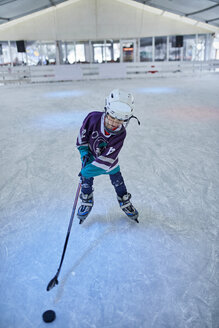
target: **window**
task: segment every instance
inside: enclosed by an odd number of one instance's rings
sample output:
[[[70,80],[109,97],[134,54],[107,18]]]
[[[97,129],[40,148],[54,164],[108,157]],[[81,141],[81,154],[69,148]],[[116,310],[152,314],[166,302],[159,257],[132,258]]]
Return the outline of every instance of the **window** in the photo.
[[[205,59],[205,55],[206,39],[206,35],[198,35],[197,43],[196,48],[196,60],[200,61],[204,61]]]
[[[113,60],[113,41],[111,40],[106,40],[104,46],[104,61],[107,62],[112,62]]]
[[[212,41],[213,41],[213,46],[211,52],[211,58],[214,59],[219,60],[219,37],[215,36],[214,37]]]
[[[167,60],[167,37],[155,37],[155,61],[163,61]]]
[[[113,56],[114,50],[114,44],[112,40],[109,40],[105,41],[96,41],[92,42],[92,47],[94,62],[96,63],[111,62],[115,59],[113,59],[114,55]]]
[[[103,41],[95,41],[91,43],[93,44],[92,45],[93,59],[94,63],[102,63],[103,61],[103,45],[104,47]]]
[[[118,41],[113,41],[113,61],[116,62],[120,62],[120,42]]]
[[[152,37],[148,37],[146,38],[141,38],[140,41],[140,61],[143,62],[152,61]]]
[[[195,35],[185,35],[183,39],[183,60],[186,61],[191,61],[195,60],[196,54],[196,44]]]
[[[40,42],[34,41],[27,41],[26,44],[26,50],[28,61],[28,65],[42,65],[41,49]]]
[[[83,42],[77,42],[75,46],[76,62],[78,63],[82,63],[86,61],[85,58],[85,43]]]
[[[73,42],[62,42],[62,47],[63,63],[66,64],[85,63],[91,62],[90,61],[90,53],[89,42],[77,42],[71,41]]]
[[[55,64],[56,62],[56,47],[55,43],[46,42],[42,42],[41,44],[41,48],[42,64],[44,65]]]
[[[75,50],[75,46],[74,42],[62,42],[61,49],[62,49],[63,63],[64,64],[72,64],[76,62]]]
[[[17,47],[16,41],[10,41],[11,61],[12,59],[13,66],[17,66],[26,65],[26,53],[24,53],[18,52]]]
[[[122,43],[122,48],[123,62],[133,62],[134,60],[134,41],[121,41]]]
[[[169,39],[169,61],[180,61],[181,59],[181,50],[183,46],[183,36],[170,36]]]
[[[6,65],[10,65],[11,64],[10,59],[10,50],[8,44],[8,42],[6,41],[0,41],[0,66]]]

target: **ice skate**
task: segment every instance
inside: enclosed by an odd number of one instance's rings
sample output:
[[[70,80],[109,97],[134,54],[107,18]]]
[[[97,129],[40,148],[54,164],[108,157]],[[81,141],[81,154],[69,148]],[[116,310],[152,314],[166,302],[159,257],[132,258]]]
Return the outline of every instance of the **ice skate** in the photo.
[[[138,218],[139,213],[138,212],[135,208],[130,201],[131,197],[131,195],[129,192],[122,197],[117,196],[118,201],[121,208],[130,219],[135,221],[135,222],[139,223]]]
[[[82,202],[79,208],[78,209],[77,216],[79,220],[79,224],[82,224],[89,214],[93,206],[93,193],[89,194],[84,194],[83,191],[80,195]]]

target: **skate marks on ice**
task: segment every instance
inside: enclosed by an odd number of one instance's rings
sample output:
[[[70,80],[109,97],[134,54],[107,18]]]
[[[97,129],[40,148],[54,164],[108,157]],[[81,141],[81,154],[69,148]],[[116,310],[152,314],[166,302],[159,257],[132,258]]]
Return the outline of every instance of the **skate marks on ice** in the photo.
[[[36,328],[36,324],[32,320],[30,317],[29,313],[25,313],[25,311],[17,306],[17,304],[8,304],[7,302],[3,301],[1,301],[0,304],[1,314],[9,311],[11,315],[12,318],[16,312],[16,317],[17,317],[19,321],[19,325],[18,323],[17,326],[13,325],[13,326],[9,323],[6,324],[5,322],[0,320],[0,322],[1,328],[7,328],[11,327],[15,328],[20,326],[20,327],[24,326],[22,327]],[[38,324],[37,327],[39,328]]]
[[[71,199],[66,202],[74,181],[70,177],[77,177],[79,165],[78,155],[75,150],[72,157],[72,143],[82,120],[78,110],[102,108],[104,95],[122,81],[84,82],[92,97],[59,98],[52,102],[41,99],[46,87],[49,91],[64,89],[72,90],[78,83],[20,87],[8,86],[2,95],[2,109],[7,119],[1,130],[2,158],[2,198],[3,217],[1,221],[2,290],[8,290],[1,307],[2,311],[1,323],[8,318],[8,327],[18,328],[21,323],[23,327],[42,327],[38,313],[42,313],[42,304],[48,304],[48,296],[52,303],[55,293],[61,321],[54,322],[56,327],[73,327],[154,328],[160,327],[195,328],[217,328],[219,320],[218,307],[218,268],[217,263],[218,243],[217,162],[218,131],[215,113],[206,113],[209,107],[218,108],[218,79],[211,80],[204,78],[189,81],[174,79],[171,84],[181,88],[181,96],[177,98],[170,93],[165,97],[158,93],[156,97],[144,94],[136,96],[136,114],[140,116],[142,128],[135,131],[135,124],[129,126],[126,146],[120,157],[123,168],[128,160],[127,171],[122,170],[127,178],[133,198],[138,197],[133,203],[139,211],[140,223],[138,227],[129,222],[114,202],[115,208],[113,215],[104,213],[104,200],[111,196],[102,179],[96,181],[96,194],[101,196],[101,203],[97,200],[90,216],[81,228],[75,220],[58,286],[48,295],[44,290],[52,272],[48,272],[48,266],[56,268],[67,226],[62,220],[66,214],[66,209],[72,206]],[[124,88],[137,87],[142,88],[170,83],[168,79],[146,80],[122,80]],[[48,240],[50,262],[40,260],[42,253],[46,253],[44,240]],[[146,156],[138,175],[136,168],[140,154]],[[47,235],[45,222],[54,226],[54,233]],[[22,118],[23,130],[15,124],[18,116]],[[37,280],[30,280],[33,268],[36,268]],[[40,259],[30,265],[29,260],[33,255]],[[56,205],[54,198],[61,199],[61,207]],[[77,110],[74,122],[70,112]],[[24,264],[26,275],[20,268],[20,263]],[[28,312],[33,324],[26,318]],[[37,106],[32,105],[37,96]],[[5,304],[10,294],[10,304]],[[179,102],[181,109],[176,110]],[[57,178],[59,183],[52,183]],[[109,204],[105,207],[111,211]]]
[[[127,222],[123,222],[123,225],[119,227],[115,224],[108,224],[104,221],[103,224],[99,223],[100,228],[96,228],[94,233],[98,230],[102,230],[97,237],[90,241],[89,238],[92,237],[92,226],[98,224],[99,220],[95,220],[95,222],[87,222],[87,219],[83,224],[83,226],[86,230],[84,234],[82,233],[81,241],[88,241],[85,243],[83,243],[83,251],[81,256],[76,260],[74,264],[63,277],[60,277],[59,282],[57,294],[54,300],[54,304],[59,302],[63,294],[66,284],[68,280],[76,275],[75,271],[80,265],[83,262],[89,257],[92,252],[100,246],[102,241],[108,236],[115,233],[123,233],[131,228],[132,223]],[[105,224],[110,225],[105,229]],[[92,220],[91,216],[89,217]]]
[[[98,316],[102,325],[106,316],[116,327],[120,327],[119,322],[126,326],[137,326],[145,322],[141,327],[159,327],[162,322],[172,327],[182,327],[188,322],[188,327],[192,327],[189,322],[201,324],[202,317],[199,313],[209,316],[209,301],[206,297],[206,282],[212,275],[213,271],[209,272],[210,276],[205,276],[208,269],[208,254],[203,247],[200,251],[204,253],[205,261],[199,262],[200,255],[197,246],[199,239],[194,240],[194,235],[189,233],[189,226],[184,229],[174,225],[169,218],[157,217],[157,221],[150,220],[147,224],[142,224],[141,230],[127,222],[122,228],[115,225],[104,228],[96,223],[87,227],[88,231],[80,236],[80,240],[87,241],[87,237],[98,230],[98,237],[87,243],[82,255],[60,281],[55,302],[63,303],[67,293],[71,295],[72,302],[79,297],[81,309],[92,308],[94,303],[98,309],[96,316],[90,320],[90,324],[97,322]],[[132,311],[133,299],[135,304]],[[69,281],[72,275],[74,279]],[[178,325],[178,319],[182,324]],[[146,314],[143,315],[143,308]]]

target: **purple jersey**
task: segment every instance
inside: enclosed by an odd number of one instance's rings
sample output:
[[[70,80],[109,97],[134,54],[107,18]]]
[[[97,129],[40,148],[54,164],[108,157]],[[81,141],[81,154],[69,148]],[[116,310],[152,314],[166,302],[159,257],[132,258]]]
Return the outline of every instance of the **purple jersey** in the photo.
[[[84,146],[88,146],[91,152],[94,157],[93,165],[106,171],[107,173],[115,169],[118,165],[118,155],[123,145],[124,140],[126,136],[126,131],[123,125],[120,126],[121,131],[118,135],[106,134],[104,127],[104,121],[105,113],[96,111],[88,114],[88,115],[84,120],[77,139],[77,147]]]

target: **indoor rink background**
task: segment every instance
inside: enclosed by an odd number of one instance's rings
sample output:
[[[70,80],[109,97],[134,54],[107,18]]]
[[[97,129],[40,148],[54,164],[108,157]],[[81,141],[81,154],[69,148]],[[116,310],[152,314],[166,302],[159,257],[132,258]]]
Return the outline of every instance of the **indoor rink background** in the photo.
[[[57,317],[50,327],[81,328],[186,328],[217,328],[219,323],[218,206],[219,77],[217,73],[190,77],[89,81],[27,85],[14,85],[0,86],[1,121],[0,134],[1,153],[0,250],[1,263],[0,270],[0,328],[39,328],[47,325],[41,320],[44,310],[53,309]],[[133,92],[135,99],[135,114],[141,122],[140,128],[135,120],[131,120],[127,130],[127,138],[119,157],[121,169],[133,202],[140,214],[138,224],[129,221],[119,207],[114,190],[107,175],[95,178],[94,208],[82,226],[75,216],[67,250],[59,278],[59,284],[48,293],[45,288],[58,269],[75,195],[79,180],[80,158],[75,143],[82,121],[91,110],[103,110],[105,98],[114,87]]]

